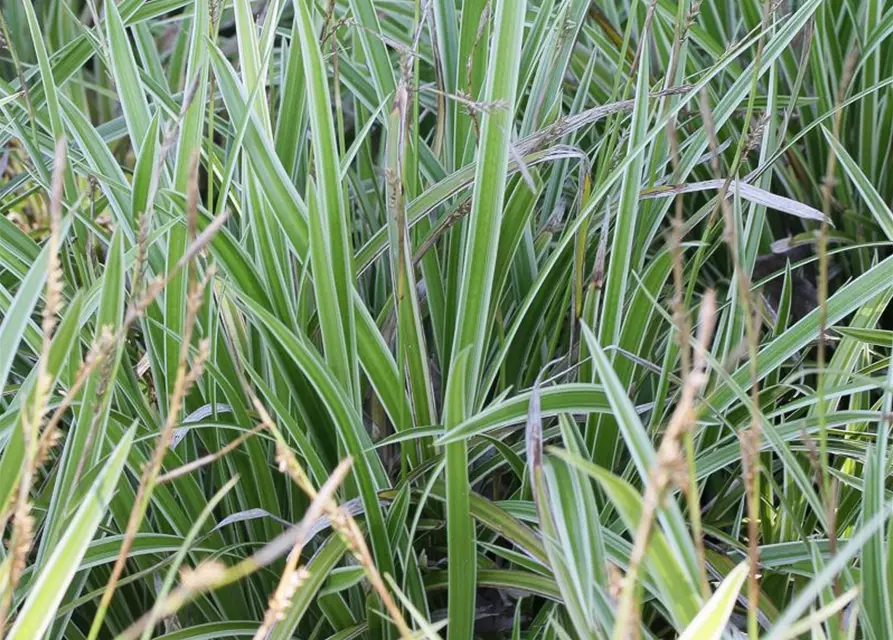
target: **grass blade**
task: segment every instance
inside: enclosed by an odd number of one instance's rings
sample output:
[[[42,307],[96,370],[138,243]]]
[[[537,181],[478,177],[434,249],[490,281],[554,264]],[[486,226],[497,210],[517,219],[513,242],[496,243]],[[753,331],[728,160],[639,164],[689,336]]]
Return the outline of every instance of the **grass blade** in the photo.
[[[741,588],[748,574],[748,567],[746,563],[741,563],[725,577],[717,590],[680,637],[680,640],[719,640],[725,630]]]

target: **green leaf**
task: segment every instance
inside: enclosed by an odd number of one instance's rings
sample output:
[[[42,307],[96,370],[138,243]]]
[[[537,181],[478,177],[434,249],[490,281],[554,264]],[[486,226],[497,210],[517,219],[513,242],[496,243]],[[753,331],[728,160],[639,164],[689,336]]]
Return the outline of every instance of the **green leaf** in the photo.
[[[106,6],[106,28],[109,45],[110,64],[133,148],[138,155],[144,138],[150,130],[151,117],[148,104],[140,82],[137,64],[130,46],[130,41],[128,37],[116,3],[112,2]]]
[[[283,351],[304,374],[318,394],[328,411],[346,450],[354,459],[354,470],[360,489],[376,560],[381,571],[393,573],[393,555],[389,545],[380,503],[376,492],[386,483],[386,477],[380,460],[369,447],[371,443],[360,416],[347,397],[346,392],[335,379],[323,360],[308,342],[297,337],[278,319],[249,299],[244,299],[243,303],[248,311],[280,346]]]
[[[58,141],[64,134],[57,90],[57,86],[51,69],[48,55],[37,17],[34,10],[31,0],[23,0],[22,5],[25,11],[30,32],[40,71],[40,75],[44,90],[53,138]]]
[[[537,514],[552,569],[573,627],[581,637],[594,636],[599,630],[595,620],[595,581],[591,575],[592,563],[585,555],[592,545],[583,532],[569,523],[587,519],[586,515],[593,515],[597,524],[599,515],[581,513],[583,491],[567,475],[574,472],[562,461],[544,464],[542,418],[540,411],[539,384],[538,378],[534,385],[525,432],[525,445],[530,484],[536,506]],[[591,492],[591,484],[586,480],[585,489]],[[611,620],[603,628],[612,628]],[[572,446],[578,444],[572,439]]]
[[[479,569],[476,575],[476,582],[482,587],[518,591],[544,597],[557,602],[561,602],[561,595],[554,581],[544,576],[516,570],[484,569]],[[434,590],[447,588],[451,581],[447,571],[434,571],[425,575],[425,589]]]
[[[741,588],[748,575],[749,569],[747,563],[741,563],[725,577],[719,587],[679,638],[679,640],[719,640],[726,628]]]
[[[115,215],[116,221],[125,233],[130,244],[136,244],[135,224],[132,218],[132,206],[128,182],[122,169],[97,131],[83,112],[68,98],[62,95],[60,100],[67,126],[94,175],[103,177],[99,183]]]
[[[195,625],[155,637],[155,640],[215,640],[219,638],[252,637],[256,634],[258,626],[257,621],[226,621],[224,622],[213,622]]]
[[[14,421],[9,440],[6,444],[0,457],[0,503],[7,505],[23,471],[24,449],[24,438],[22,430],[20,408],[31,403],[34,391],[34,385],[39,371],[39,367],[34,367],[33,371],[22,385],[16,398],[18,405],[11,415]],[[69,301],[65,315],[56,329],[48,354],[47,371],[50,377],[50,389],[54,386],[77,343],[81,326],[81,314],[84,302],[83,296],[78,294]]]
[[[249,121],[248,126],[244,134],[244,144],[255,171],[263,177],[264,193],[282,229],[299,259],[305,260],[309,246],[307,224],[307,208],[275,153],[274,146],[261,125],[247,107],[247,95],[227,60],[216,46],[210,46],[210,59],[220,90],[232,120],[238,123]]]
[[[0,396],[3,395],[13,361],[18,351],[19,344],[26,330],[30,318],[41,296],[46,279],[51,250],[52,246],[48,242],[41,251],[39,255],[20,284],[19,289],[11,304],[11,312],[5,315],[0,326],[0,386]],[[64,240],[71,220],[67,217],[62,224],[59,241],[60,245]]]
[[[351,11],[360,26],[357,33],[357,37],[362,47],[368,66],[372,82],[375,87],[379,103],[384,102],[393,92],[395,87],[394,76],[385,44],[377,35],[383,32],[380,25],[378,11],[373,0],[350,0]],[[312,41],[316,43],[318,39],[314,37]]]
[[[591,330],[585,325],[581,325],[583,336],[592,356],[595,368],[602,382],[607,398],[611,405],[623,438],[642,483],[647,484],[650,480],[651,471],[657,463],[657,457],[647,433],[625,391],[618,379],[608,359]],[[697,566],[693,544],[687,530],[686,523],[677,504],[670,500],[667,507],[660,512],[660,519],[672,544],[675,560],[687,571],[686,575],[691,584],[697,584]]]
[[[239,480],[238,476],[234,476],[221,487],[208,501],[202,512],[198,514],[193,525],[188,532],[169,567],[161,586],[157,593],[155,604],[150,613],[150,617],[142,636],[143,640],[149,639],[154,628],[154,623],[158,618],[161,606],[166,600],[174,584],[181,566],[193,543],[198,536],[205,522],[219,503],[236,484]]]
[[[861,526],[838,551],[819,573],[804,587],[800,589],[766,636],[766,640],[778,640],[785,637],[788,627],[794,624],[797,620],[812,604],[821,591],[826,588],[843,569],[852,558],[858,554],[876,532],[882,529],[893,512],[893,504],[887,503],[883,510],[875,514],[868,522],[864,522]]]
[[[833,325],[888,288],[893,278],[893,257],[889,257],[840,288],[826,301],[827,325]],[[770,343],[762,347],[758,353],[756,380],[762,380],[796,352],[802,349],[815,339],[818,331],[820,310],[815,309]],[[726,384],[715,389],[706,400],[706,405],[718,413],[726,410],[734,402],[735,392]],[[751,385],[750,365],[745,363],[732,374],[732,379],[740,386]]]
[[[701,605],[701,598],[695,582],[688,578],[685,566],[671,542],[672,531],[656,529],[651,536],[646,555],[646,566],[660,589],[662,603],[671,613],[677,627],[687,626],[696,617]],[[620,514],[626,528],[634,536],[643,513],[643,499],[629,483],[596,465],[577,456],[558,449],[549,449],[551,453],[589,475],[597,481]],[[690,537],[685,540],[690,543]]]
[[[893,212],[853,158],[849,154],[837,138],[826,128],[822,125],[822,132],[839,160],[842,167],[859,192],[878,225],[889,240],[893,241]]]
[[[528,390],[494,403],[451,429],[439,439],[439,444],[447,444],[508,426],[522,423],[528,414],[532,391]],[[540,409],[542,417],[551,417],[564,413],[570,414],[611,413],[613,409],[605,394],[602,385],[583,383],[563,383],[541,389],[539,393],[541,405]]]
[[[483,100],[500,106],[485,112],[482,117],[473,196],[464,241],[459,289],[458,317],[447,385],[445,423],[447,429],[456,426],[468,415],[475,400],[487,339],[491,299],[512,132],[523,26],[526,4],[525,0],[496,0],[492,52],[488,63]],[[448,640],[456,640],[472,637],[474,622],[476,560],[474,546],[474,529],[468,509],[467,444],[460,441],[446,446],[446,463],[448,547],[450,581],[448,599]]]
[[[520,45],[526,6],[525,0],[496,0],[493,49],[489,62],[483,101],[500,106],[486,111],[481,118],[481,141],[478,151],[471,210],[468,216],[461,270],[461,285],[458,310],[459,323],[453,348],[454,357],[469,346],[468,383],[472,384],[479,379],[488,330],[492,289],[503,207],[517,85]],[[472,402],[476,399],[472,393],[466,400]]]
[[[461,441],[446,445],[445,456],[447,538],[449,563],[448,616],[450,623],[448,633],[450,638],[470,637],[473,627],[476,588],[474,582],[477,564],[475,545],[475,528],[470,512],[470,489],[468,477],[469,458],[466,443]],[[449,425],[458,420],[465,410],[467,399],[470,350],[464,350],[453,360],[452,371],[446,390],[444,412],[445,424]]]
[[[882,347],[889,347],[893,342],[893,331],[882,329],[851,327],[835,327],[834,330],[844,336],[852,338],[860,343]]]
[[[157,112],[142,132],[143,136],[142,142],[134,170],[134,175],[132,184],[131,219],[137,221],[142,214],[148,214],[153,198],[153,190],[158,187],[153,183],[155,179],[155,170],[158,161],[159,145],[158,136],[160,116]]]
[[[620,200],[616,217],[604,293],[605,302],[599,327],[600,342],[605,345],[619,344],[630,270],[635,261],[638,251],[634,251],[633,241],[636,236],[639,204],[639,192],[645,160],[645,147],[641,144],[646,138],[649,119],[649,76],[648,47],[641,47],[642,58],[639,62],[635,106],[633,112],[627,154],[631,159],[623,175],[620,190]]]
[[[308,92],[308,104],[310,115],[311,142],[316,170],[315,191],[318,200],[314,203],[311,191],[309,223],[311,241],[310,252],[316,301],[320,308],[320,325],[325,346],[325,355],[336,377],[356,403],[360,400],[356,353],[356,332],[352,307],[353,276],[350,221],[345,209],[330,98],[325,68],[314,31],[307,0],[301,0],[294,5],[298,16],[297,25]]]

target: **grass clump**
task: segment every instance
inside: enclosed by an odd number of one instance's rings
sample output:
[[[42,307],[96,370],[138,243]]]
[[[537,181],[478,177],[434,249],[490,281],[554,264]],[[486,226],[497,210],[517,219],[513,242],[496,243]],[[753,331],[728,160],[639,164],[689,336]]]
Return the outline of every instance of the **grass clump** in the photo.
[[[528,638],[892,638],[888,429],[893,408],[892,330],[888,308],[893,292],[893,67],[893,9],[880,0],[777,2],[474,0],[308,2],[192,0],[93,2],[2,0],[0,10],[0,525],[0,635],[12,638]]]

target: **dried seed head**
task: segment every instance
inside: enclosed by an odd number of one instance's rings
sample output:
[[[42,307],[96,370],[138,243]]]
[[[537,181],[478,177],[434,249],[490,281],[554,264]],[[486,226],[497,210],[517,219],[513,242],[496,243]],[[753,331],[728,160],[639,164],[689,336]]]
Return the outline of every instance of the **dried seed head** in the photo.
[[[142,286],[142,282],[145,274],[146,256],[148,255],[149,233],[151,225],[151,216],[143,212],[139,217],[138,225],[137,248],[137,254],[134,266],[134,278],[133,291],[134,295],[138,295]]]
[[[61,433],[58,428],[52,427],[48,427],[50,430],[44,433],[40,440],[36,463],[36,467],[42,467],[49,457],[50,452],[56,447],[61,437]]]
[[[34,529],[34,519],[30,512],[30,507],[29,502],[25,501],[17,506],[13,528],[12,540],[14,545],[10,551],[13,557],[11,566],[13,574],[16,578],[21,575],[27,564],[27,559],[33,539]]]
[[[195,568],[184,567],[180,572],[181,583],[183,587],[192,590],[199,590],[205,588],[214,584],[222,578],[226,572],[226,566],[215,560],[209,560],[202,563]]]
[[[754,124],[745,144],[744,153],[746,155],[750,153],[755,149],[759,148],[764,131],[769,119],[768,111],[758,120]]]
[[[42,322],[42,328],[46,336],[51,334],[62,306],[63,302],[63,276],[60,262],[56,254],[52,254],[49,259],[46,288],[46,302],[43,313]]]
[[[296,591],[310,578],[310,572],[304,567],[300,567],[292,571],[288,571],[282,578],[269,603],[268,616],[278,621],[282,621],[285,617],[287,610],[291,605],[291,601]]]
[[[146,287],[142,295],[128,312],[130,317],[127,320],[131,322],[143,314],[153,301],[163,290],[165,286],[165,279],[163,275],[158,275],[151,280]]]
[[[682,37],[686,38],[700,11],[702,0],[694,0],[692,3],[684,22],[684,27]]]
[[[220,0],[211,0],[209,3],[209,20],[212,25],[215,25],[219,16]]]
[[[276,454],[275,459],[277,463],[280,473],[286,473],[289,468],[289,459],[285,456],[283,451],[285,447],[279,443],[277,443],[276,448]]]
[[[50,219],[49,256],[46,289],[46,301],[42,319],[43,323],[44,339],[48,340],[55,325],[55,321],[62,304],[62,272],[58,254],[61,240],[61,224],[64,189],[64,179],[67,156],[66,154],[67,146],[66,138],[62,137],[57,142],[55,151],[53,172],[50,196]]]
[[[53,378],[48,372],[42,372],[37,378],[35,385],[35,396],[42,400],[48,397],[51,391],[53,384]],[[40,419],[44,414],[46,407],[42,406],[38,411],[36,418]],[[46,403],[41,402],[42,405]]]
[[[608,575],[608,596],[615,604],[619,601],[622,591],[623,579],[623,575],[620,569],[614,564],[608,561],[607,565]]]
[[[207,337],[199,341],[197,352],[190,369],[186,377],[185,383],[184,392],[188,392],[191,387],[199,380],[203,372],[204,365],[208,359],[210,350],[210,341]]]
[[[508,109],[508,104],[505,100],[483,101],[471,101],[470,99],[466,106],[469,114],[484,113],[490,113],[494,111]]]
[[[300,488],[312,498],[317,494],[311,482],[292,451],[282,442],[277,440],[275,459],[277,463],[279,471],[288,475],[295,483]]]

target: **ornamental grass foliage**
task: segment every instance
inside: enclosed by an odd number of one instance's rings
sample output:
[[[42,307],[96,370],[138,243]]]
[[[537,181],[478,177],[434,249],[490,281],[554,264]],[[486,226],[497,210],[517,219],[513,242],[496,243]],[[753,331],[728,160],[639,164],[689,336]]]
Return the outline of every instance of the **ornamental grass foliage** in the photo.
[[[881,0],[73,0],[1,0],[0,19],[0,636],[17,639],[435,639],[893,639],[893,551],[890,423],[893,415],[893,4]]]

